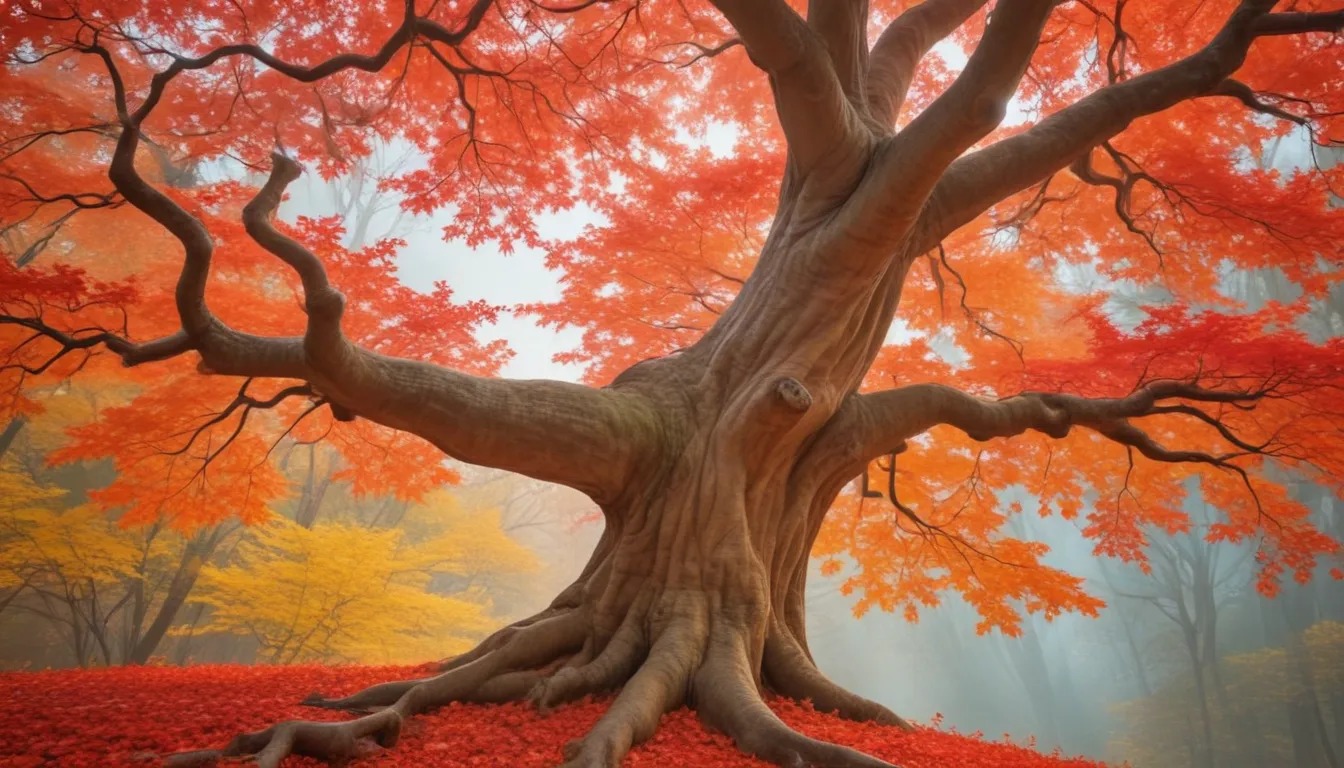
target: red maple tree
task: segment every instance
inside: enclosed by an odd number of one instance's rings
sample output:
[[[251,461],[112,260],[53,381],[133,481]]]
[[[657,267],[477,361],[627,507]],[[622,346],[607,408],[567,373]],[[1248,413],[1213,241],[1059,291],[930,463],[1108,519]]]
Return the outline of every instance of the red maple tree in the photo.
[[[931,0],[916,4],[813,0],[801,13],[783,0],[718,0],[706,6],[643,0],[320,3],[301,4],[21,0],[3,11],[6,110],[0,188],[8,261],[0,294],[8,413],[31,412],[30,376],[70,377],[131,387],[135,397],[76,430],[57,460],[113,456],[121,473],[100,498],[132,524],[161,519],[190,530],[232,516],[254,521],[286,486],[267,458],[274,439],[295,429],[333,435],[366,486],[411,497],[449,479],[436,454],[579,488],[601,506],[607,527],[587,569],[546,611],[504,629],[435,674],[305,703],[363,715],[340,724],[292,721],[239,737],[222,752],[274,765],[291,753],[343,760],[365,739],[393,745],[407,717],[453,701],[533,700],[544,710],[598,691],[622,691],[566,756],[572,766],[612,766],[683,701],[747,752],[781,765],[884,766],[878,758],[799,734],[764,705],[767,690],[852,719],[904,725],[893,712],[835,686],[812,664],[802,616],[809,552],[835,572],[850,558],[859,605],[916,611],[954,588],[979,609],[986,628],[1014,632],[1018,611],[1097,611],[1077,577],[1042,565],[1043,545],[1006,536],[996,491],[1025,486],[1063,517],[1083,516],[1100,555],[1140,559],[1146,529],[1184,530],[1180,501],[1192,476],[1227,517],[1211,537],[1260,540],[1261,590],[1272,593],[1283,573],[1303,580],[1340,545],[1314,529],[1280,484],[1286,473],[1340,488],[1342,347],[1300,328],[1335,285],[1344,225],[1333,196],[1344,170],[1316,159],[1341,141],[1342,9],[1326,0],[1181,3]],[[491,378],[507,351],[472,339],[496,309],[409,290],[395,279],[396,241],[348,250],[338,219],[277,223],[274,212],[305,163],[328,178],[391,139],[416,146],[425,165],[381,180],[412,211],[453,210],[447,238],[546,247],[564,279],[565,301],[526,308],[548,324],[581,326],[590,385]],[[583,204],[605,219],[571,242],[545,243],[534,214]],[[1226,281],[1269,269],[1295,285],[1296,295],[1254,309]],[[1262,162],[1271,145],[1304,136],[1313,160],[1285,175]],[[1130,328],[1113,304],[1127,284],[1163,290]],[[269,174],[260,188],[200,172],[225,162]],[[887,505],[842,491],[868,468]],[[710,130],[735,131],[736,148],[725,156],[704,145]]]

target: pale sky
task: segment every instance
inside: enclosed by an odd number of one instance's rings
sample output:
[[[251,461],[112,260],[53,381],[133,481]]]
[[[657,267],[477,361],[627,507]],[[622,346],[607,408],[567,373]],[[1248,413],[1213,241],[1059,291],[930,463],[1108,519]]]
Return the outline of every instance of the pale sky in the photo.
[[[526,303],[558,301],[562,295],[558,273],[545,268],[546,252],[518,243],[513,253],[505,256],[493,241],[473,250],[461,241],[444,241],[441,230],[451,219],[451,209],[443,209],[432,215],[404,219],[405,226],[394,233],[408,243],[398,254],[398,277],[410,287],[423,292],[431,291],[435,282],[443,281],[452,288],[456,302],[482,300],[504,308]],[[578,381],[583,373],[582,366],[556,363],[553,355],[573,349],[581,342],[582,330],[573,327],[561,331],[540,327],[534,318],[503,310],[495,324],[483,327],[476,337],[484,342],[505,338],[515,355],[500,373],[507,379],[541,378]],[[303,180],[292,186],[280,215],[291,222],[296,215],[330,215],[336,212],[330,187],[313,173],[305,173]],[[575,238],[589,225],[603,222],[599,213],[582,206],[570,210],[541,212],[535,215],[540,236],[546,240],[562,241]],[[738,135],[733,125],[711,125],[700,138],[684,132],[680,139],[689,146],[705,146],[718,157],[731,155]],[[374,238],[388,234],[396,213],[390,210],[379,213],[369,231]],[[400,155],[398,148],[384,153],[391,158]]]

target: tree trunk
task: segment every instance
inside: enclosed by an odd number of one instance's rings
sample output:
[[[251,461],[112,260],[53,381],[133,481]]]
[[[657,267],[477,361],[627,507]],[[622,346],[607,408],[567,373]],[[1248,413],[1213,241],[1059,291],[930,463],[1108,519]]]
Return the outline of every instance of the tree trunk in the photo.
[[[1310,706],[1299,696],[1285,704],[1295,768],[1322,768],[1322,754],[1316,732],[1316,726]]]
[[[1334,729],[1334,744],[1340,752],[1344,752],[1344,693],[1337,693],[1331,697],[1331,707]]]
[[[189,597],[202,568],[223,538],[223,529],[217,528],[200,534],[188,543],[163,601],[152,623],[139,637],[126,662],[138,665],[148,663],[174,621],[178,612]]]
[[[1037,636],[1028,617],[1022,636],[1015,638],[1003,637],[1000,641],[1025,691],[1035,717],[1041,746],[1048,749],[1057,747],[1072,750],[1074,745],[1064,743],[1065,735],[1061,727],[1055,689],[1052,678]]]
[[[590,694],[621,689],[603,720],[571,754],[573,765],[614,766],[630,747],[651,735],[663,713],[683,702],[691,702],[708,722],[733,735],[742,749],[775,763],[873,767],[887,765],[860,753],[809,738],[789,729],[766,707],[761,691],[810,701],[819,710],[855,719],[909,727],[887,708],[842,689],[819,672],[809,651],[804,622],[804,591],[811,548],[831,501],[865,464],[858,452],[838,446],[823,427],[840,410],[842,394],[853,389],[882,340],[874,316],[860,313],[831,339],[819,331],[825,322],[793,335],[758,323],[751,314],[739,319],[741,339],[707,337],[705,350],[643,363],[616,380],[614,389],[634,389],[652,381],[683,378],[690,369],[705,388],[700,401],[719,405],[670,418],[661,429],[669,450],[618,498],[605,501],[606,528],[581,576],[543,612],[497,633],[471,652],[445,663],[441,677],[385,684],[342,699],[309,699],[314,706],[359,710],[386,707],[402,716],[449,699],[484,702],[530,697],[544,710]],[[805,386],[789,372],[800,371],[788,358],[830,345],[852,348],[835,383]],[[751,373],[742,360],[763,357],[764,369]],[[846,413],[834,421],[839,431],[854,426]],[[842,311],[829,304],[821,313]]]
[[[1191,670],[1200,714],[1202,735],[1202,768],[1215,768],[1216,763],[1215,744],[1213,737],[1212,715],[1210,710],[1206,685],[1204,665],[1201,660],[1197,641],[1188,630],[1186,636],[1186,645],[1191,664]]]
[[[1130,661],[1139,685],[1139,692],[1146,698],[1150,698],[1154,692],[1148,677],[1144,656],[1140,651],[1129,622],[1122,618],[1127,647],[1130,653]]]
[[[1300,632],[1290,626],[1287,645],[1287,662],[1290,667],[1289,675],[1296,678],[1295,695],[1287,704],[1290,729],[1296,763],[1299,768],[1339,768],[1317,693],[1308,650]]]
[[[1233,742],[1237,745],[1236,764],[1249,768],[1259,768],[1264,765],[1265,747],[1259,720],[1254,710],[1243,706],[1231,697],[1224,682],[1218,658],[1214,655],[1208,658],[1208,669],[1215,693],[1226,724],[1233,734]]]
[[[185,666],[190,658],[190,651],[196,630],[207,606],[203,604],[196,604],[186,633],[179,642],[174,653],[174,663],[179,666]]]
[[[27,422],[22,416],[15,416],[6,425],[3,431],[0,431],[0,458],[3,458]]]
[[[1321,749],[1325,758],[1325,765],[1329,768],[1339,768],[1340,764],[1339,756],[1331,742],[1329,731],[1326,724],[1323,712],[1318,700],[1313,694],[1312,709],[1315,729],[1320,742]]]
[[[1313,768],[1338,768],[1338,763],[1318,697],[1310,653],[1303,635],[1319,618],[1318,607],[1314,598],[1314,590],[1308,585],[1293,585],[1277,600],[1285,628],[1284,641],[1290,678],[1295,678],[1297,695],[1288,705],[1291,736],[1298,765]]]
[[[331,482],[330,473],[325,474],[320,480],[316,476],[317,447],[314,443],[309,446],[308,468],[303,491],[295,513],[295,523],[306,529],[311,529],[315,523],[320,512],[322,503]]]

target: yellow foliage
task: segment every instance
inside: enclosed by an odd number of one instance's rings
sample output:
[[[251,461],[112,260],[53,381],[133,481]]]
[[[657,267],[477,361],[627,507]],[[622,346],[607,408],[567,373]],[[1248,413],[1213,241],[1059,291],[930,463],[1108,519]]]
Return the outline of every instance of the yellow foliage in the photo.
[[[71,439],[65,430],[93,422],[97,418],[99,408],[122,404],[130,397],[134,390],[124,384],[119,386],[115,382],[87,381],[81,379],[79,388],[66,383],[58,387],[34,394],[33,398],[42,405],[41,417],[29,420],[25,427],[25,435],[31,450],[37,454],[45,456],[69,443]]]
[[[420,547],[427,562],[440,562],[443,572],[463,576],[488,573],[536,573],[541,567],[532,552],[509,537],[501,528],[501,515],[498,509],[464,510],[451,493],[440,490],[426,494],[424,502],[412,508],[403,522],[405,529],[423,534],[426,540]]]
[[[1324,620],[1312,626],[1302,633],[1300,650],[1295,654],[1291,648],[1266,648],[1229,657],[1226,662],[1234,675],[1233,679],[1239,695],[1275,702],[1288,702],[1303,694],[1308,681],[1318,693],[1344,693],[1344,624]]]
[[[1222,755],[1236,748],[1236,734],[1231,731],[1240,715],[1254,713],[1268,765],[1287,765],[1294,759],[1285,705],[1313,696],[1324,703],[1344,694],[1344,624],[1326,621],[1315,624],[1300,634],[1300,641],[1287,647],[1271,647],[1229,656],[1219,661],[1227,694],[1220,694],[1212,677],[1206,672],[1206,704],[1210,713],[1215,747]],[[1198,693],[1188,669],[1169,680],[1151,696],[1115,706],[1116,714],[1126,725],[1111,742],[1112,751],[1137,768],[1171,765],[1172,754],[1186,754],[1199,739],[1201,712]]]
[[[0,587],[13,587],[23,583],[38,584],[51,578],[80,583],[107,583],[133,576],[141,553],[134,532],[122,530],[94,505],[86,505],[63,511],[59,508],[64,491],[40,487],[21,471],[0,470]]]
[[[376,530],[333,522],[306,529],[284,519],[256,527],[238,549],[233,565],[204,568],[196,599],[213,609],[204,631],[252,636],[260,643],[265,659],[273,663],[322,662],[404,663],[444,657],[467,649],[492,626],[484,601],[435,594],[428,590],[435,574],[459,574],[483,557],[498,565],[523,562],[497,539],[508,539],[495,527],[491,532],[478,529],[479,541],[464,536],[465,529],[439,525],[440,533],[416,545],[399,529]]]

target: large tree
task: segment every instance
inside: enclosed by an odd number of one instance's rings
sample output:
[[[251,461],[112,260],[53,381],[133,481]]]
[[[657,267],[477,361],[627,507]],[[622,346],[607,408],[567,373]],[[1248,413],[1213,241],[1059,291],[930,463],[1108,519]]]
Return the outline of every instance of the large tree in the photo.
[[[782,765],[880,766],[882,761],[790,731],[763,702],[765,691],[803,699],[847,717],[904,725],[898,716],[831,683],[810,660],[802,605],[810,551],[853,555],[861,605],[915,608],[959,588],[992,626],[1013,630],[1015,610],[1097,610],[1076,579],[1040,564],[1042,546],[1002,536],[993,491],[1027,483],[1064,516],[1077,515],[1087,490],[1101,494],[1087,525],[1100,554],[1139,558],[1147,523],[1182,531],[1180,481],[1198,471],[1227,522],[1210,526],[1209,539],[1258,539],[1263,588],[1339,549],[1264,472],[1269,465],[1339,482],[1340,346],[1309,341],[1292,323],[1331,289],[1344,227],[1329,206],[1341,172],[1316,165],[1286,179],[1254,167],[1268,142],[1300,127],[1316,149],[1339,141],[1342,12],[1325,1],[1170,3],[942,0],[870,8],[867,0],[814,0],[801,14],[783,0],[718,0],[708,8],[674,2],[483,0],[467,3],[27,2],[4,11],[7,70],[6,186],[28,251],[72,209],[133,208],[184,252],[171,301],[176,329],[148,339],[80,319],[88,305],[7,304],[23,356],[105,348],[130,367],[197,358],[203,377],[284,380],[270,398],[238,391],[231,415],[308,396],[342,421],[366,421],[421,437],[455,459],[578,488],[601,506],[606,526],[589,566],[544,612],[505,628],[428,679],[397,681],[310,705],[363,713],[346,723],[289,722],[235,739],[223,752],[274,766],[291,752],[344,760],[367,738],[393,745],[406,717],[449,702],[532,699],[542,708],[619,687],[608,713],[566,753],[572,767],[612,766],[672,708],[687,702],[746,751]],[[382,262],[352,262],[330,224],[277,224],[276,208],[306,161],[331,176],[389,136],[412,142],[427,162],[381,182],[413,212],[452,206],[448,237],[540,245],[534,213],[584,203],[607,220],[554,252],[570,302],[533,308],[545,321],[587,328],[580,350],[596,386],[487,378],[442,365],[463,362],[426,340],[448,312],[418,317],[359,298]],[[1171,300],[1125,331],[1094,289],[1081,297],[1060,284],[1088,268],[1111,280],[1159,277]],[[1220,260],[1234,271],[1274,266],[1301,287],[1299,302],[1234,315],[1218,289]],[[286,265],[306,315],[293,336],[270,335],[242,286],[258,280],[285,295],[260,258]],[[236,160],[269,173],[263,186],[172,184],[177,157]],[[76,165],[35,170],[33,149],[83,145],[85,162],[104,162],[112,189],[87,189]],[[896,522],[841,491],[883,455]],[[737,148],[724,159],[686,146],[714,123],[738,130]],[[887,345],[897,313],[917,342]],[[949,306],[961,331],[933,337]],[[146,162],[167,157],[158,184],[146,180]],[[945,38],[968,57],[929,53]],[[975,444],[1015,436],[1011,451]],[[961,388],[943,384],[959,357]],[[1011,106],[1024,118],[1000,128]]]

